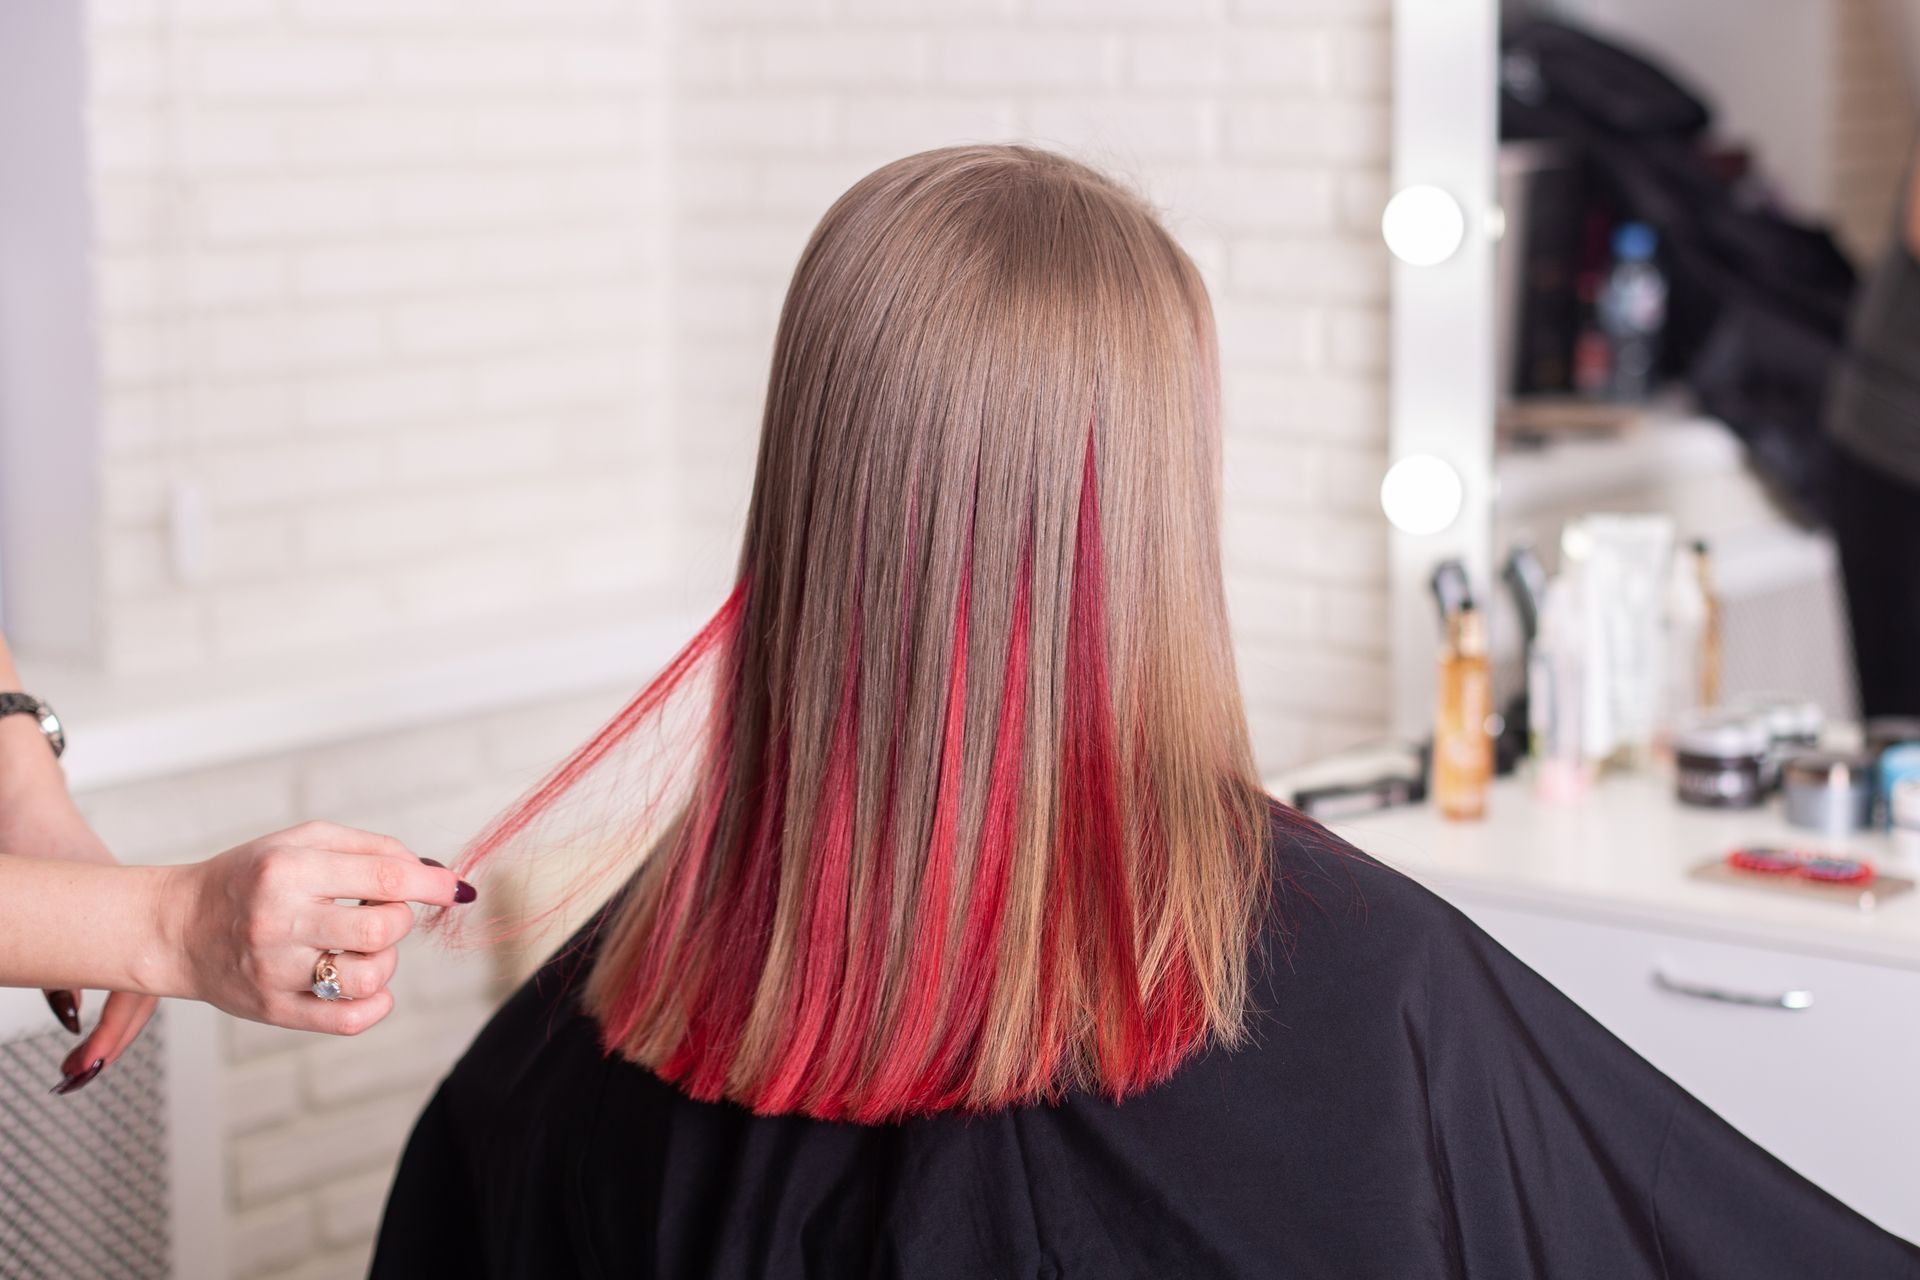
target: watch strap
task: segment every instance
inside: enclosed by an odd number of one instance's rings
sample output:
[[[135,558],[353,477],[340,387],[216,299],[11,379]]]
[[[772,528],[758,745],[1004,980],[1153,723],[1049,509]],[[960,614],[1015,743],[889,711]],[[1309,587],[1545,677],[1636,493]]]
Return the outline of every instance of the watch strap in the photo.
[[[49,705],[34,696],[18,691],[0,691],[0,717],[18,714],[30,715],[47,740],[57,759],[62,755],[66,744],[64,731],[59,718]]]

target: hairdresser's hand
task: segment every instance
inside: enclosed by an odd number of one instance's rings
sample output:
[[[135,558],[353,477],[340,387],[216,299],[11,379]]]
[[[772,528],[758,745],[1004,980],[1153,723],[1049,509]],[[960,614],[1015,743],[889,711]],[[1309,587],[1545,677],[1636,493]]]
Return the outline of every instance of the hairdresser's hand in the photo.
[[[396,946],[414,924],[409,901],[444,906],[472,900],[473,891],[446,868],[424,862],[395,839],[329,823],[312,822],[246,843],[203,863],[179,869],[174,928],[185,993],[238,1016],[303,1030],[355,1035],[382,1020],[393,1004],[386,986],[397,965]],[[322,952],[335,952],[345,1000],[329,1002],[312,995],[313,970]]]
[[[240,845],[204,862],[168,868],[157,901],[159,948],[151,990],[204,1001],[237,1016],[299,1030],[354,1036],[382,1020],[394,1005],[387,986],[398,964],[396,945],[413,927],[409,902],[448,905],[472,901],[475,893],[449,870],[414,855],[396,839],[326,822],[311,822]],[[123,1017],[111,1017],[121,996],[111,997],[100,1023],[62,1065],[68,1079],[93,1076],[116,1059],[134,1039],[152,1008],[135,1006],[142,997],[126,997]],[[311,992],[315,965],[324,952],[332,952],[345,999],[324,1001]]]

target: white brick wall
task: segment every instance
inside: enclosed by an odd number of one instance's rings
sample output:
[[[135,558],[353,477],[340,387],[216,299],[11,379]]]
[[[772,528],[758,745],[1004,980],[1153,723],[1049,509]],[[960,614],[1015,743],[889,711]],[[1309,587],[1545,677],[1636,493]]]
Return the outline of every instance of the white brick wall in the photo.
[[[666,45],[663,0],[550,4],[497,0],[329,4],[94,0],[91,107],[106,378],[103,655],[110,670],[188,673],[236,656],[292,653],[428,622],[473,622],[666,583],[675,563],[665,397]],[[206,513],[206,562],[184,576],[168,557],[168,513],[182,491]],[[585,570],[573,548],[594,546],[618,571]]]
[[[1385,540],[1372,497],[1385,452],[1384,265],[1374,226],[1385,189],[1386,0],[90,0],[99,283],[106,357],[102,622],[109,666],[183,681],[239,657],[296,663],[301,651],[435,622],[474,623],[603,595],[711,603],[734,557],[778,300],[803,239],[831,199],[870,167],[915,149],[959,141],[1022,138],[1067,147],[1147,191],[1200,262],[1217,299],[1226,372],[1227,570],[1256,745],[1269,769],[1380,731],[1385,720]],[[227,1098],[235,1275],[300,1280],[360,1274],[393,1157],[425,1094],[492,1004],[489,963],[408,944],[394,1017],[364,1039],[328,1043],[241,1022],[229,1026]],[[428,854],[447,851],[618,702],[614,691],[546,710],[508,712],[91,794],[85,804],[108,840],[130,859],[190,858],[309,815],[389,830]],[[169,560],[167,518],[183,486],[207,513],[206,561],[188,582]]]

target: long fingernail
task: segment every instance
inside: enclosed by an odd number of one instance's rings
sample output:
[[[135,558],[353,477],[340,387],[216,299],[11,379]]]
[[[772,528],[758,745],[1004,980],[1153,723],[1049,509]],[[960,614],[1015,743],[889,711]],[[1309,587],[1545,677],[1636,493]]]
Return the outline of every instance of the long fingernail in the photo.
[[[105,1065],[104,1058],[94,1060],[92,1064],[83,1071],[66,1075],[50,1092],[54,1094],[63,1096],[81,1089],[98,1075]]]
[[[474,887],[463,880],[458,880],[456,884],[454,899],[456,904],[467,904],[477,899],[477,892]],[[440,869],[446,869],[444,864],[432,858],[421,856],[418,860],[426,865]]]
[[[55,989],[45,991],[44,995],[54,1015],[65,1029],[74,1034],[80,1034],[81,1028],[79,1017],[77,994],[72,990]]]

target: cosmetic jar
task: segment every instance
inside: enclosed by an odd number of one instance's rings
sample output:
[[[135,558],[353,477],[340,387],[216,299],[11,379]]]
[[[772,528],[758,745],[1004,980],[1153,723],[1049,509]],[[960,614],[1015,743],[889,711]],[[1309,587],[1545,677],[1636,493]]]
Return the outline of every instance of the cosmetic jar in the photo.
[[[1751,716],[1709,715],[1686,723],[1675,735],[1676,797],[1680,803],[1698,807],[1725,808],[1751,808],[1760,804],[1766,793],[1763,783],[1763,769],[1771,741],[1766,725]]]
[[[1780,785],[1780,768],[1789,755],[1818,745],[1825,717],[1818,703],[1788,695],[1763,693],[1746,695],[1733,703],[1732,710],[1757,720],[1764,726],[1769,739],[1769,745],[1762,763],[1761,777],[1763,792],[1770,793]]]
[[[1785,758],[1781,771],[1787,821],[1796,826],[1833,835],[1842,835],[1865,829],[1872,821],[1875,774],[1873,758],[1861,752],[1827,751],[1802,751]]]
[[[1895,743],[1884,748],[1877,754],[1877,818],[1892,826],[1892,799],[1897,788],[1904,782],[1912,781],[1920,785],[1920,741]]]
[[[1741,696],[1732,703],[1729,709],[1733,712],[1754,717],[1764,722],[1771,737],[1776,744],[1810,746],[1817,744],[1824,722],[1824,714],[1817,702],[1791,695],[1772,693],[1755,693]]]
[[[1891,837],[1896,854],[1910,860],[1920,861],[1920,779],[1909,778],[1897,782],[1888,793]]]

